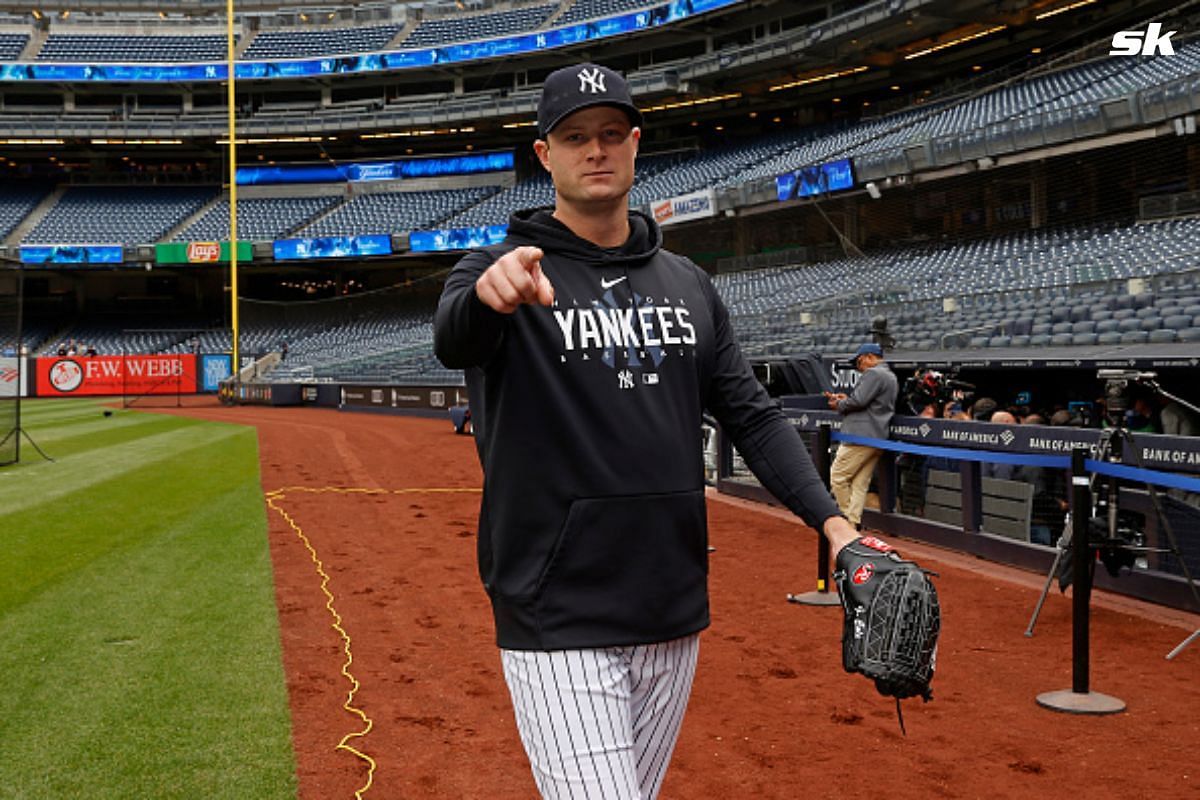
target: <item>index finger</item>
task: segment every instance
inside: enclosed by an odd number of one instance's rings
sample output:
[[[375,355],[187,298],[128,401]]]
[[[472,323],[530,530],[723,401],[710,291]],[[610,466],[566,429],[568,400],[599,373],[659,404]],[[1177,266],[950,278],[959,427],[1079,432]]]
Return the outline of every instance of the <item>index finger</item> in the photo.
[[[540,248],[533,246],[524,246],[514,249],[513,253],[522,267],[529,271],[538,265],[544,254]]]

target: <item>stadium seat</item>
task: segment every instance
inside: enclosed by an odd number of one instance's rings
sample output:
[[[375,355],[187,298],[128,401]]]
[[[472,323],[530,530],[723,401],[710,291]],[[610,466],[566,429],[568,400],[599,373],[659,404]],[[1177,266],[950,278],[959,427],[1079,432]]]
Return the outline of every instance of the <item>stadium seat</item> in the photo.
[[[1097,343],[1101,345],[1109,345],[1120,344],[1123,334],[1113,331],[1100,333],[1097,338]]]
[[[1058,322],[1053,324],[1050,331],[1052,335],[1056,335],[1070,333],[1072,333],[1073,323],[1069,322]]]
[[[1030,334],[1035,337],[1042,335],[1047,335],[1051,333],[1051,325],[1046,323],[1036,323],[1031,326]]]
[[[1073,344],[1073,334],[1067,332],[1063,333],[1058,333],[1051,336],[1049,344],[1053,346],[1068,346]]]
[[[1006,347],[1011,346],[1012,341],[1012,337],[1005,335],[995,336],[988,339],[987,347]]]
[[[1163,326],[1163,321],[1161,317],[1155,316],[1148,316],[1140,320],[1141,325],[1140,326],[1141,330],[1149,332],[1159,329]]]
[[[1118,330],[1122,332],[1137,331],[1142,329],[1142,320],[1132,317],[1120,320]]]
[[[1097,325],[1094,321],[1088,320],[1076,322],[1071,326],[1071,333],[1075,334],[1084,333],[1091,333],[1096,331]]]
[[[1095,332],[1071,333],[1071,344],[1075,346],[1094,345],[1098,343],[1098,336]]]
[[[1131,331],[1127,331],[1121,334],[1120,344],[1139,344],[1146,343],[1149,339],[1149,333],[1141,330],[1135,330]]]
[[[1163,323],[1164,327],[1169,328],[1173,328],[1177,330],[1182,330],[1192,326],[1192,316],[1181,313],[1163,317]]]
[[[1200,342],[1200,327],[1194,327],[1179,331],[1177,337],[1180,342]]]
[[[1115,331],[1119,331],[1119,321],[1111,319],[1096,322],[1095,330],[1098,334],[1102,334]]]
[[[1030,335],[1014,335],[1011,340],[1011,346],[1016,347],[1027,347],[1030,343]]]
[[[1135,317],[1135,312],[1133,309],[1125,308],[1121,308],[1112,312],[1112,318],[1119,321]]]
[[[1177,331],[1172,328],[1160,328],[1149,333],[1149,343],[1167,343],[1174,342],[1177,337]]]
[[[1047,334],[1035,334],[1030,337],[1029,345],[1032,347],[1043,347],[1049,345],[1051,337]]]

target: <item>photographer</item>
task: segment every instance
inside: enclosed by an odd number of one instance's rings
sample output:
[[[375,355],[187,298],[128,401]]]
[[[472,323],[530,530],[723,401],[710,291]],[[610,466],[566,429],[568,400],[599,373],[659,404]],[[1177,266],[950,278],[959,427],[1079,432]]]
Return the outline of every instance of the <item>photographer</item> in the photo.
[[[894,411],[898,390],[897,379],[885,363],[881,345],[871,343],[861,345],[854,356],[853,365],[861,375],[851,395],[826,393],[829,406],[844,416],[841,433],[879,439],[888,439],[890,421]],[[881,454],[878,448],[842,442],[839,446],[831,471],[831,488],[839,507],[853,525],[861,529],[861,517],[874,468]]]

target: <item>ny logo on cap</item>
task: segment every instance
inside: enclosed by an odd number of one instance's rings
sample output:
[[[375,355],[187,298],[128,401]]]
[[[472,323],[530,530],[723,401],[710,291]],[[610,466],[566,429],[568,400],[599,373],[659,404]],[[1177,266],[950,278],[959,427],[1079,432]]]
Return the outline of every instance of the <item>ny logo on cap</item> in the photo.
[[[578,74],[580,82],[580,92],[605,93],[606,91],[604,80],[605,76],[598,67],[590,71],[584,67]]]

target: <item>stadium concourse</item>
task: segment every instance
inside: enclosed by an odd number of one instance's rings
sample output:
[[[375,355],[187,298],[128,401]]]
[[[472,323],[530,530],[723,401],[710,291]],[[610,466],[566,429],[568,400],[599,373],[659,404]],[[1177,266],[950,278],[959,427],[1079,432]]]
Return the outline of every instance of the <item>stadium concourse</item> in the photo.
[[[1034,705],[1036,694],[1070,685],[1070,599],[1052,593],[1033,639],[1022,635],[1041,583],[1036,576],[909,541],[896,541],[902,550],[936,571],[946,617],[932,702],[906,704],[907,738],[900,735],[893,708],[866,682],[841,671],[839,610],[800,607],[784,602],[785,593],[806,583],[817,536],[788,514],[713,494],[710,498],[714,626],[702,638],[696,687],[662,797],[828,797],[862,781],[862,752],[897,779],[886,791],[893,798],[993,798],[1072,790],[1098,800],[1127,797],[1131,790],[1168,798],[1191,797],[1200,785],[1189,755],[1198,732],[1187,711],[1200,701],[1193,668],[1200,649],[1167,663],[1162,656],[1200,622],[1198,616],[1101,592],[1093,600],[1093,688],[1125,699],[1129,713],[1104,719],[1051,713]],[[366,797],[527,798],[535,794],[496,661],[489,610],[473,568],[479,469],[471,439],[454,435],[445,421],[335,413],[322,409],[222,408],[202,406],[166,412],[257,427],[264,486],[296,526],[270,513],[270,538],[302,797],[349,797],[365,783],[366,764],[332,745],[363,722],[342,708],[350,685],[340,672],[345,658],[318,586],[321,580],[297,527],[330,573],[334,606],[350,636],[358,703],[374,723],[369,734],[352,742],[377,763]]]

